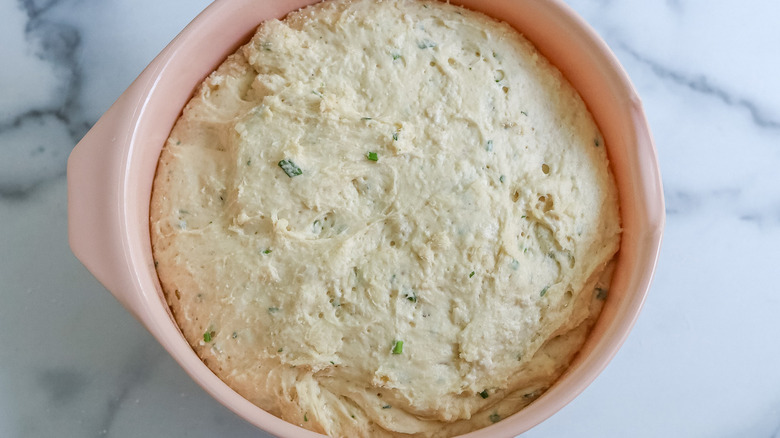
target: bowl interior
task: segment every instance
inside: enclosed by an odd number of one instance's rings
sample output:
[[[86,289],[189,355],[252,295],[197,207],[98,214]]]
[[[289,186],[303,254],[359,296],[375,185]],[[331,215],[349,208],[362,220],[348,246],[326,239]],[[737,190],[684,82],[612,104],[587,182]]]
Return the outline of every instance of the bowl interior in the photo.
[[[580,93],[602,131],[619,190],[623,235],[616,269],[608,299],[596,326],[573,364],[556,384],[529,407],[495,425],[467,435],[513,436],[532,427],[553,414],[580,393],[603,369],[624,341],[640,310],[649,286],[657,258],[664,218],[663,196],[655,152],[641,105],[625,73],[606,46],[587,25],[560,1],[463,0],[454,2],[507,22],[526,36],[564,75]],[[197,85],[231,53],[249,38],[261,21],[277,18],[314,1],[310,0],[217,0],[191,23],[153,62],[139,78],[138,105],[123,181],[126,239],[124,243],[132,261],[133,275],[147,314],[139,316],[152,333],[190,375],[213,396],[248,421],[278,436],[319,436],[278,419],[248,402],[220,381],[197,357],[182,336],[169,311],[154,269],[149,234],[149,207],[152,183],[160,151],[175,121]]]

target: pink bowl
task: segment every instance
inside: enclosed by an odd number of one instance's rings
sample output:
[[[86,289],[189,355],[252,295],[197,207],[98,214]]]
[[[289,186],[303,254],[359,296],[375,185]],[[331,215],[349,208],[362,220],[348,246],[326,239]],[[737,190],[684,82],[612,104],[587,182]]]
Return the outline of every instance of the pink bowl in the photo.
[[[227,386],[202,363],[181,334],[165,302],[152,260],[148,217],[152,183],[160,151],[174,123],[195,87],[229,55],[248,39],[262,20],[282,17],[314,0],[216,0],[161,52],[78,144],[68,160],[68,187],[69,240],[73,252],[92,273],[141,322],[196,382],[223,404],[254,425],[281,437],[310,437],[321,436],[284,421],[255,406]],[[586,388],[606,366],[625,340],[643,305],[656,266],[665,218],[662,188],[655,149],[640,101],[628,77],[606,45],[585,22],[560,0],[465,0],[453,2],[503,20],[522,32],[568,79],[584,99],[603,133],[619,191],[624,232],[610,295],[600,317],[579,355],[554,386],[527,408],[494,425],[465,435],[469,437],[509,437],[522,433],[554,414]]]

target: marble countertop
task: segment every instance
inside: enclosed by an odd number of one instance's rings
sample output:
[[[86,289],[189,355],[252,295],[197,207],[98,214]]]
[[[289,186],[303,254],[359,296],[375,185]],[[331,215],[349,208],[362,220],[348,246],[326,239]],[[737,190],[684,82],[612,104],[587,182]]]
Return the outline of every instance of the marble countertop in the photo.
[[[780,3],[756,0],[710,2],[702,0],[567,0],[602,35],[624,65],[642,97],[658,147],[668,212],[665,239],[656,277],[644,309],[629,339],[605,371],[572,403],[523,437],[780,437],[780,292],[775,274],[780,270],[780,32],[777,28]],[[67,244],[65,162],[73,146],[153,57],[207,4],[207,0],[12,0],[0,2],[0,225],[0,437],[267,437],[224,408],[202,391],[72,255]]]

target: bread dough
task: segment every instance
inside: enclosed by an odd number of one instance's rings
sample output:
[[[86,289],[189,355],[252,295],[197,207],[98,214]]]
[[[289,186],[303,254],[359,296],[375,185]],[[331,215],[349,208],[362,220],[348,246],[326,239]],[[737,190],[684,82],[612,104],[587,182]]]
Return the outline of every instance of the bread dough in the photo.
[[[459,7],[432,1],[327,1],[261,25],[255,36],[206,79],[184,110],[162,152],[153,188],[151,222],[153,250],[161,283],[178,324],[195,351],[220,378],[251,402],[290,422],[333,436],[451,436],[489,425],[523,408],[554,382],[579,349],[601,305],[608,278],[600,279],[619,246],[620,231],[617,194],[599,131],[578,94],[536,49],[508,25]]]

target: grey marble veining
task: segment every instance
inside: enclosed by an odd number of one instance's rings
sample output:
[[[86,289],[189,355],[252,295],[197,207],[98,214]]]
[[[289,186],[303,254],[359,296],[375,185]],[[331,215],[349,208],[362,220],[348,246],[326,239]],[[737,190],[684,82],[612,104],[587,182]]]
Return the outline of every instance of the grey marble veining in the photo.
[[[82,85],[81,67],[77,61],[77,56],[81,43],[81,34],[75,26],[51,20],[46,13],[62,2],[57,0],[43,1],[26,0],[18,4],[26,19],[24,27],[24,39],[28,44],[27,48],[42,64],[35,67],[51,70],[54,82],[49,101],[28,107],[21,106],[10,112],[4,104],[0,119],[0,143],[5,145],[3,153],[12,154],[10,160],[3,160],[0,165],[0,197],[24,197],[30,189],[45,180],[64,175],[64,165],[71,148],[87,131],[94,121],[85,120],[79,102]],[[19,105],[24,99],[18,99],[14,104]]]
[[[523,437],[780,437],[780,343],[773,340],[780,331],[780,302],[775,275],[780,265],[780,162],[780,33],[776,29],[780,3],[757,0],[710,2],[702,0],[668,0],[662,1],[568,0],[570,4],[604,37],[624,66],[642,97],[658,148],[668,212],[664,244],[655,281],[644,310],[625,345],[600,377],[567,407]],[[66,237],[65,162],[73,146],[146,65],[206,5],[208,0],[10,0],[0,3],[0,143],[0,334],[0,437],[267,437],[214,401],[187,376],[139,324],[99,285],[71,254]]]
[[[731,93],[720,86],[711,84],[706,75],[702,74],[692,77],[666,66],[655,60],[645,57],[627,45],[621,44],[618,49],[626,52],[638,61],[652,70],[660,79],[670,81],[680,86],[688,88],[693,91],[709,96],[727,105],[740,110],[746,110],[756,125],[761,128],[776,130],[780,129],[780,121],[771,119],[751,100]]]

